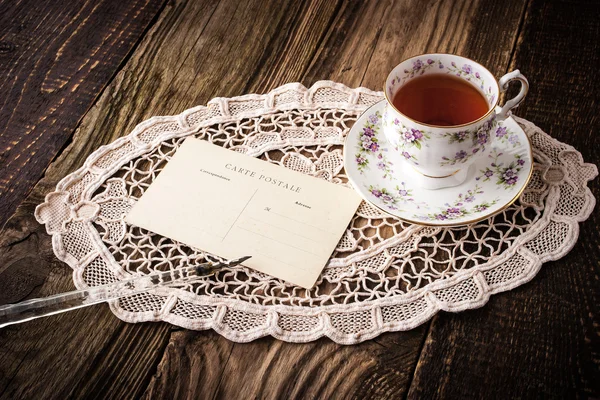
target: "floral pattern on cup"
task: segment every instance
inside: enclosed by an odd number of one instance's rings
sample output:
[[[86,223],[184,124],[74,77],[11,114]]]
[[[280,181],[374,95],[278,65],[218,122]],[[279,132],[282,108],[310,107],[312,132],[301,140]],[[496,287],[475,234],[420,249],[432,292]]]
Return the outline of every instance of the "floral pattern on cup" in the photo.
[[[494,113],[479,129],[475,130],[464,130],[456,132],[447,132],[442,135],[447,138],[449,144],[458,143],[462,143],[469,140],[472,142],[473,146],[480,144],[484,145],[488,143],[490,136],[492,130],[497,126],[496,116]]]
[[[383,120],[385,125],[387,120],[388,126],[392,126],[397,134],[395,144],[397,146],[396,150],[400,151],[404,158],[410,161],[415,165],[418,165],[418,160],[413,151],[415,149],[419,150],[424,146],[426,146],[425,142],[431,138],[431,134],[428,132],[404,126],[400,120],[396,118],[390,122],[386,114]]]
[[[487,145],[488,145],[492,138],[491,131],[492,133],[497,125],[496,117],[495,114],[477,130],[465,130],[457,132],[450,132],[443,134],[448,140],[448,144],[463,143],[468,140],[472,141],[472,146],[469,150],[463,149],[458,151],[452,156],[442,156],[442,161],[440,162],[440,166],[453,166],[459,164],[464,164],[481,151],[485,151]]]
[[[391,178],[393,173],[392,164],[387,158],[385,154],[388,150],[385,148],[381,147],[380,141],[378,137],[380,128],[381,114],[378,110],[375,114],[370,114],[360,133],[358,143],[356,149],[355,160],[358,170],[362,173],[369,168],[369,159],[366,155],[371,154],[376,156],[376,165],[379,170],[383,171],[383,178]]]
[[[504,154],[496,149],[494,149],[492,153],[488,156],[494,160],[489,167],[479,171],[482,173],[474,179],[485,182],[495,178],[497,186],[502,187],[506,190],[511,189],[519,182],[520,177],[519,175],[525,164],[523,157],[519,154],[514,155],[515,160],[510,163],[511,164],[506,165],[502,162],[498,162],[498,158]]]
[[[427,132],[412,128],[405,127],[396,119],[394,122],[394,124],[400,127],[400,144],[402,148],[406,148],[415,147],[420,150],[424,142],[428,139],[430,139],[430,135]]]
[[[441,221],[452,220],[484,212],[497,203],[499,199],[495,199],[491,201],[486,201],[475,204],[476,196],[484,193],[483,189],[478,184],[472,189],[467,190],[465,194],[459,193],[457,199],[452,203],[445,203],[445,207],[441,209],[436,213],[431,213],[424,215],[414,214],[414,217],[423,221]],[[474,205],[469,208],[472,203]]]
[[[483,155],[493,140],[497,124],[497,114],[489,109],[485,119],[479,119],[468,124],[463,128],[435,126],[428,128],[423,124],[411,120],[395,109],[389,100],[383,112],[383,131],[394,149],[422,173],[431,176],[444,176],[460,167],[465,168]],[[494,104],[497,93],[497,86],[494,78],[485,68],[467,60],[445,55],[431,55],[412,59],[397,67],[388,80],[388,96],[393,96],[401,86],[411,79],[421,75],[435,73],[456,75],[478,89],[487,96],[488,104]],[[446,146],[442,144],[446,139],[451,146]]]
[[[494,139],[506,144],[510,144],[513,148],[520,147],[521,145],[518,134],[512,131],[505,126],[499,125],[495,131],[494,135]]]
[[[468,140],[473,140],[473,132],[468,130],[462,130],[464,131],[454,132],[449,132],[444,134],[444,136],[448,138],[448,142],[449,144],[458,143],[462,143]]]

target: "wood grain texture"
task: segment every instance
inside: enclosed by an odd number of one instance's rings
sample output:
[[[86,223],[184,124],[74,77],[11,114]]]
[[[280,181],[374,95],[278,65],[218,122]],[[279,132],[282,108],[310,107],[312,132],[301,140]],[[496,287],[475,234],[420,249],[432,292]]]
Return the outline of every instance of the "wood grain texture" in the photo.
[[[176,399],[186,398],[191,399],[210,399],[221,383],[222,373],[231,355],[234,343],[227,340],[213,331],[205,332],[193,332],[185,330],[174,330],[156,372],[143,397],[147,399],[171,398]],[[239,385],[242,381],[238,380],[235,382]],[[177,384],[172,383],[176,380]]]
[[[378,341],[369,341],[353,346],[341,346],[332,342],[328,339],[323,339],[307,344],[295,345],[268,338],[241,345],[236,343],[223,371],[221,382],[215,395],[219,399],[244,398],[297,399],[312,398],[325,399],[338,398],[342,399],[395,398],[404,392],[406,383],[411,377],[412,369],[406,367],[413,365],[419,349],[413,342],[420,342],[425,329],[421,328],[403,335],[404,341],[411,344],[407,346],[387,346]]]
[[[4,223],[42,175],[44,171],[69,139],[82,117],[101,91],[108,83],[161,7],[164,0],[137,0],[124,2],[116,0],[89,1],[20,0],[0,2],[0,227]]]
[[[591,218],[580,225],[580,237],[573,250],[563,259],[544,265],[532,282],[509,292],[494,296],[484,308],[455,315],[442,314],[434,318],[409,394],[409,398],[597,398],[600,394],[600,287],[598,280],[600,273],[600,220],[598,211],[593,211]],[[549,2],[534,0],[527,6],[527,13],[510,69],[518,68],[530,79],[531,91],[517,114],[528,119],[559,140],[574,145],[583,155],[585,161],[598,164],[600,144],[598,132],[599,75],[596,66],[600,61],[597,1],[557,1]],[[600,198],[600,189],[597,180],[589,185],[596,198]]]
[[[455,315],[442,315],[410,332],[389,333],[357,346],[342,346],[325,339],[306,344],[287,344],[268,337],[244,345],[230,342],[215,333],[182,330],[163,323],[127,325],[116,319],[104,305],[11,327],[0,332],[0,398],[326,398],[384,398],[477,395],[493,397],[503,385],[514,385],[507,395],[572,393],[576,385],[584,389],[578,393],[599,395],[596,387],[599,355],[597,337],[598,271],[588,268],[587,275],[564,264],[567,270],[548,277],[557,262],[526,286],[493,299],[484,309]],[[54,258],[49,237],[33,217],[33,209],[63,176],[77,169],[94,149],[130,132],[136,124],[154,115],[174,114],[215,97],[267,91],[289,81],[300,81],[307,86],[321,79],[333,79],[351,86],[381,87],[388,71],[402,59],[424,52],[453,52],[478,60],[499,76],[516,63],[533,83],[539,79],[549,86],[544,94],[532,90],[521,113],[551,132],[556,121],[544,111],[546,95],[571,96],[585,84],[586,74],[593,76],[593,62],[577,71],[573,80],[568,64],[583,61],[569,52],[546,45],[549,39],[572,29],[558,18],[588,7],[584,38],[577,48],[594,60],[589,44],[598,39],[598,25],[592,21],[593,10],[584,4],[570,10],[547,10],[551,5],[524,2],[465,1],[253,1],[215,0],[169,1],[132,55],[85,116],[66,147],[9,220],[0,235],[0,301],[9,302],[73,289],[69,268]],[[588,265],[598,260],[597,216],[582,229],[589,235],[584,254],[570,261]],[[568,116],[590,130],[598,124],[594,119],[583,121],[576,112],[581,100],[569,100]],[[571,143],[593,145],[598,141],[582,127]],[[549,71],[534,57],[559,58],[555,68]],[[558,76],[572,80],[575,86],[551,89]]]

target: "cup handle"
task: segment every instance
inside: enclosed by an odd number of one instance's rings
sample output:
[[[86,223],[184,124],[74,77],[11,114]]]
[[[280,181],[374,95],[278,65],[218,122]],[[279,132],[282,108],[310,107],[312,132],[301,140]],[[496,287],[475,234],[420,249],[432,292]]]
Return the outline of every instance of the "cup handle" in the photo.
[[[513,98],[507,101],[502,108],[497,114],[497,120],[503,120],[511,116],[511,110],[517,107],[522,102],[526,95],[528,91],[529,87],[528,81],[525,76],[521,74],[519,70],[514,70],[500,78],[499,83],[500,92],[502,93],[506,91],[508,88],[509,81],[518,80],[521,84],[520,92]]]

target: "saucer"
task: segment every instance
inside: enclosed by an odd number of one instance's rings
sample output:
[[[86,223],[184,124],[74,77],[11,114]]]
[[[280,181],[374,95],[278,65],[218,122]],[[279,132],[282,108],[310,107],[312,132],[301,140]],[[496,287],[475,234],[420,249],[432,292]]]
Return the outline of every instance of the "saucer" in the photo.
[[[533,159],[531,145],[526,134],[511,117],[499,123],[493,133],[493,145],[487,149],[487,156],[478,158],[468,169],[466,178],[461,185],[432,190],[424,188],[416,183],[420,181],[419,173],[404,161],[404,156],[391,145],[386,138],[381,125],[385,104],[384,100],[368,108],[354,124],[346,138],[344,148],[344,165],[349,181],[364,200],[383,211],[410,223],[435,226],[452,226],[469,224],[485,219],[506,208],[518,198],[525,188],[533,172]]]

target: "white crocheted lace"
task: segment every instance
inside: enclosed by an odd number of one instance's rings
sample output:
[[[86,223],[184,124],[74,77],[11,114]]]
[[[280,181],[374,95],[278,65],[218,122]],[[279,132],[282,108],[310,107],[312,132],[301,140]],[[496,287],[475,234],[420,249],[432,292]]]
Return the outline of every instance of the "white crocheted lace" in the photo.
[[[291,342],[307,342],[326,335],[337,343],[352,344],[374,337],[386,331],[408,330],[422,324],[440,310],[455,312],[484,305],[492,293],[507,291],[532,279],[544,262],[562,257],[573,247],[578,235],[578,223],[589,216],[596,202],[586,183],[598,174],[596,166],[584,163],[579,151],[555,140],[526,120],[516,118],[532,141],[536,165],[532,180],[518,202],[492,218],[466,227],[438,228],[415,226],[391,218],[363,202],[314,288],[306,290],[240,266],[188,284],[166,288],[113,301],[110,308],[120,319],[130,322],[163,320],[190,329],[213,329],[233,341],[246,342],[267,335]],[[205,106],[190,109],[177,116],[155,117],[138,125],[131,134],[95,151],[80,169],[65,178],[36,210],[36,217],[52,236],[55,255],[73,268],[74,283],[78,289],[109,283],[136,275],[182,267],[220,258],[125,223],[124,216],[155,178],[185,138],[189,135],[338,184],[348,185],[342,166],[342,143],[347,132],[360,113],[383,97],[381,93],[362,88],[353,89],[325,80],[308,89],[297,83],[287,84],[267,94],[214,99]]]

